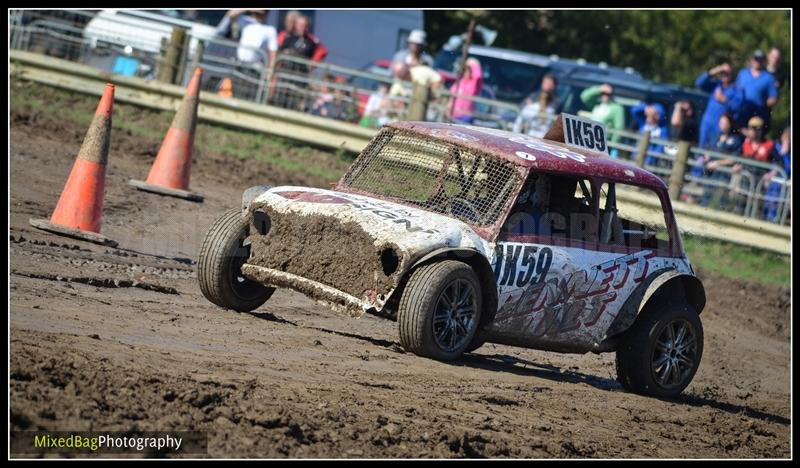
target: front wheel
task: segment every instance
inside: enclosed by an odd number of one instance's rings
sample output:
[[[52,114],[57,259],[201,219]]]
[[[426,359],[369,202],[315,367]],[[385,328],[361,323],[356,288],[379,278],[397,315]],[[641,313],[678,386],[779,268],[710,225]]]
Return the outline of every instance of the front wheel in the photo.
[[[445,260],[440,262],[424,265],[413,271],[401,298],[398,313],[399,334],[401,343],[405,349],[418,355],[446,361],[458,358],[471,344],[479,324],[482,301],[480,285],[476,274],[470,266],[462,262],[450,260]]]
[[[249,257],[249,246],[243,245],[249,231],[249,222],[242,214],[241,209],[232,209],[220,217],[211,227],[207,233],[200,250],[197,274],[201,291],[208,300],[221,307],[242,312],[248,312],[254,310],[266,302],[274,292],[274,288],[270,288],[243,277],[240,269]]]
[[[668,306],[658,310],[645,311],[624,335],[616,354],[618,379],[624,388],[635,393],[662,398],[676,397],[686,388],[693,378],[699,366],[703,350],[703,327],[697,312],[687,304]]]

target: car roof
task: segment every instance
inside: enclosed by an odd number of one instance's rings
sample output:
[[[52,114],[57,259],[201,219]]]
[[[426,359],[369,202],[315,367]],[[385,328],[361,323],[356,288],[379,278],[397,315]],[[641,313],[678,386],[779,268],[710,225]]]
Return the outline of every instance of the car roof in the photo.
[[[550,66],[552,62],[549,57],[543,55],[502,48],[474,45],[470,45],[469,52],[470,55],[476,54],[511,61],[528,63],[544,67]]]
[[[651,90],[654,84],[650,81],[634,75],[627,76],[623,76],[616,74],[605,74],[589,71],[577,70],[562,78],[562,82],[567,83],[576,81],[590,83],[607,83],[617,88],[625,88],[645,93]]]
[[[518,166],[533,168],[538,171],[574,176],[601,177],[609,180],[661,189],[665,189],[666,185],[660,178],[649,172],[631,164],[614,159],[606,154],[579,149],[557,142],[506,131],[472,126],[431,122],[407,121],[399,121],[385,125],[387,127],[433,139],[440,140],[478,152],[488,153]]]

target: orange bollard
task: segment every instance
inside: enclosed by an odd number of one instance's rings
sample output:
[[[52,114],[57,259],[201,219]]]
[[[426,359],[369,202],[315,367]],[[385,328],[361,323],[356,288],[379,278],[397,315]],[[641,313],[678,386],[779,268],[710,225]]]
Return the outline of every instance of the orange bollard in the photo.
[[[105,181],[105,174],[110,142],[114,93],[114,84],[107,84],[96,111],[55,209],[49,221],[42,219],[30,219],[29,223],[34,227],[54,233],[116,248],[118,243],[100,234]]]
[[[163,195],[172,196],[194,201],[203,202],[203,196],[194,192],[189,191],[189,183],[192,160],[193,144],[199,100],[200,85],[203,71],[199,66],[195,71],[182,102],[163,141],[146,181],[130,180],[129,184],[141,190]]]

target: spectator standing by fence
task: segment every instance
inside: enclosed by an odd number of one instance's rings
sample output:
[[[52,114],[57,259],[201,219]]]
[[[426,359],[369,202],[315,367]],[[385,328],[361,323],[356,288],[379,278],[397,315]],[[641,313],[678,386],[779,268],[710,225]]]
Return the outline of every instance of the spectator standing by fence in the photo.
[[[392,63],[392,70],[394,79],[388,93],[388,99],[384,102],[389,106],[385,113],[391,118],[397,118],[404,114],[408,100],[410,99],[412,91],[410,85],[410,74],[408,65],[403,61]]]
[[[721,193],[717,186],[725,186],[730,179],[728,171],[718,170],[721,167],[727,167],[733,165],[733,160],[727,159],[712,159],[709,155],[705,155],[698,160],[698,164],[692,169],[692,175],[696,177],[709,177],[713,181],[719,182],[719,184],[714,184],[710,187],[704,187],[701,203],[704,206],[708,206],[714,193]],[[716,142],[712,147],[715,151],[728,154],[740,154],[743,140],[735,121],[731,113],[724,113],[719,120],[718,127],[719,131]]]
[[[411,64],[411,56],[416,57],[420,61],[432,66],[434,62],[433,58],[428,54],[424,50],[426,46],[426,33],[421,30],[412,30],[409,35],[407,41],[407,48],[396,52],[393,57],[392,61],[393,63],[402,62],[407,65]]]
[[[279,50],[285,56],[320,62],[327,54],[327,50],[320,40],[309,31],[310,24],[309,19],[305,15],[297,14],[293,19],[293,29],[282,37]],[[307,78],[310,72],[309,66],[305,63],[288,59],[281,61],[276,68],[276,75],[280,74],[283,82],[290,82],[291,86],[273,103],[284,107],[302,110],[306,107],[309,97],[305,95],[309,85]],[[287,21],[288,26],[292,21]]]
[[[760,117],[755,116],[750,118],[745,134],[746,137],[742,146],[742,154],[745,158],[764,163],[773,163],[775,160],[775,142],[765,137],[765,121]],[[733,164],[731,186],[736,196],[735,213],[739,214],[743,214],[746,206],[746,198],[743,194],[742,181],[745,168],[741,163]],[[752,178],[750,190],[754,190],[756,182],[764,176],[768,171],[760,167],[750,166],[747,171]]]
[[[782,133],[781,137],[779,142],[775,144],[775,165],[783,169],[786,175],[785,179],[778,177],[779,173],[777,169],[774,169],[765,174],[764,178],[768,185],[765,198],[765,203],[763,216],[766,221],[781,221],[778,219],[781,197],[781,189],[789,182],[791,174],[791,128],[787,127]]]
[[[454,95],[448,105],[447,109],[448,113],[452,112],[450,116],[453,120],[463,123],[472,123],[474,120],[474,112],[475,104],[474,100],[470,99],[479,95],[483,85],[483,75],[480,63],[477,59],[471,57],[466,60],[466,64],[463,76],[454,83],[450,89],[450,93]]]
[[[541,79],[539,89],[528,96],[520,105],[521,109],[529,105],[540,102],[540,94],[544,93],[548,94],[552,106],[554,106],[557,114],[562,111],[562,103],[558,97],[557,88],[558,83],[555,75],[551,73],[545,73]]]
[[[648,133],[651,139],[655,138],[662,139],[668,138],[669,134],[666,122],[664,107],[658,103],[647,103],[643,102],[631,109],[632,116],[640,134]],[[646,165],[653,165],[661,167],[668,166],[662,157],[658,157],[649,153],[664,153],[664,145],[651,142],[648,148],[648,154],[645,160]]]
[[[294,30],[289,34],[284,35],[279,42],[279,49],[281,53],[317,62],[322,61],[327,55],[327,49],[318,38],[309,31],[310,21],[305,15],[298,15],[294,22]],[[305,74],[309,72],[308,65],[296,63],[281,68],[288,69]]]
[[[763,51],[757,49],[752,55],[750,67],[742,69],[737,76],[736,84],[743,92],[743,101],[742,110],[739,115],[740,124],[745,125],[749,122],[750,118],[755,116],[762,119],[766,130],[769,126],[771,108],[777,103],[778,93],[778,88],[775,84],[775,78],[765,68],[766,57]]]
[[[581,92],[580,98],[584,105],[591,110],[591,119],[602,122],[608,129],[622,130],[625,126],[625,112],[623,106],[614,100],[614,88],[609,83],[596,86],[590,87]],[[618,134],[612,134],[610,141],[617,144],[621,138]],[[616,151],[611,151],[612,156],[616,157]]]
[[[677,101],[674,106],[670,122],[670,138],[675,140],[686,141],[696,144],[698,140],[699,126],[695,114],[694,105],[689,101]]]
[[[328,51],[326,47],[319,38],[310,32],[310,19],[306,16],[298,13],[291,22],[294,29],[282,31],[278,38],[279,50],[283,53],[297,56],[317,62],[321,62],[327,57]]]
[[[761,162],[771,162],[775,144],[773,140],[766,138],[765,127],[765,123],[761,117],[752,117],[748,123],[747,133],[743,145],[742,152],[743,156]]]
[[[284,29],[278,33],[278,40],[279,48],[287,36],[293,34],[295,27],[296,21],[300,14],[297,10],[290,10],[286,15],[284,19]]]
[[[695,83],[696,87],[710,93],[708,102],[700,124],[699,143],[701,147],[713,147],[717,144],[719,133],[719,121],[723,114],[730,113],[734,118],[738,117],[737,113],[742,109],[743,93],[732,81],[732,68],[727,62],[710,69],[699,76]]]
[[[268,15],[268,10],[228,10],[215,31],[217,36],[233,39],[238,37],[239,46],[237,50],[237,59],[246,64],[261,64],[267,67],[274,62],[278,47],[277,40],[277,33],[274,27],[264,24]],[[263,57],[258,54],[258,50],[263,51],[268,63],[263,63]]]
[[[436,90],[442,83],[442,78],[440,74],[426,63],[415,56],[411,56],[408,65],[410,78],[413,84],[429,87]]]
[[[786,72],[783,70],[781,62],[781,51],[776,47],[772,47],[767,56],[767,61],[766,70],[774,77],[776,86],[780,89],[782,88],[787,79]]]
[[[523,107],[514,124],[513,131],[519,133],[524,133],[531,136],[539,137],[543,137],[554,121],[556,116],[556,101],[554,93],[543,90],[538,95],[538,100],[535,102],[530,102],[526,100],[527,104]]]

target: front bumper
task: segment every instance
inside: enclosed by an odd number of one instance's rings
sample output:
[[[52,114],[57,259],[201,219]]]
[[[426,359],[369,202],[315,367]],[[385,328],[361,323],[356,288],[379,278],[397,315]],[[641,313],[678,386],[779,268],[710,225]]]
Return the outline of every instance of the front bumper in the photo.
[[[245,263],[241,268],[242,274],[249,279],[268,286],[292,289],[324,303],[334,309],[356,317],[360,316],[370,310],[375,308],[374,304],[351,295],[328,285],[293,274],[274,269]]]

